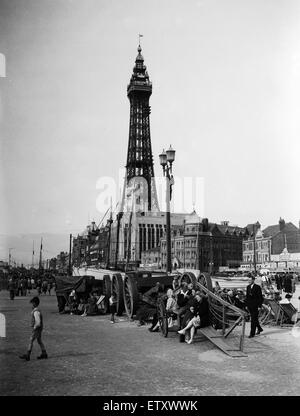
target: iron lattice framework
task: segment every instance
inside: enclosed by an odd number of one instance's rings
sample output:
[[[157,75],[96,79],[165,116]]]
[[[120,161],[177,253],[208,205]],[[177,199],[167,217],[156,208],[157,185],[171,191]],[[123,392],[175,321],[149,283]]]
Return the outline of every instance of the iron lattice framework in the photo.
[[[133,178],[141,177],[145,179],[148,187],[147,191],[148,211],[155,211],[159,210],[156,190],[154,176],[153,156],[152,153],[150,131],[150,113],[151,109],[149,105],[149,99],[152,93],[152,85],[149,78],[141,51],[141,48],[139,44],[138,53],[130,82],[127,88],[127,93],[130,103],[129,141],[128,146],[125,183],[124,186],[122,206],[124,207],[125,189]]]

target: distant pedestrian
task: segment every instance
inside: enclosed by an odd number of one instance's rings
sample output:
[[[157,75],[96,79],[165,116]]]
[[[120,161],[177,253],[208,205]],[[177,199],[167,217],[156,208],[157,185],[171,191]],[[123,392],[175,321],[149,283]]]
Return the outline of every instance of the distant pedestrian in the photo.
[[[41,349],[41,355],[36,358],[41,359],[47,359],[48,357],[45,347],[42,341],[43,321],[43,317],[41,312],[39,308],[38,308],[40,301],[38,297],[33,297],[30,302],[32,304],[31,321],[32,332],[29,343],[27,353],[19,357],[29,362],[33,346],[33,343],[36,339]]]
[[[42,285],[42,291],[45,296],[47,292],[47,290],[48,284],[46,280],[43,280]]]
[[[292,279],[290,275],[290,274],[287,273],[285,276],[284,281],[284,292],[289,293],[293,293],[292,284]]]
[[[27,294],[27,280],[24,278],[22,278],[22,285],[21,294],[22,296],[26,296]]]
[[[114,295],[113,295],[109,298],[109,302],[111,317],[110,319],[111,323],[115,323],[116,306],[117,301]]]
[[[40,279],[37,280],[36,288],[38,292],[38,295],[41,295],[42,285],[42,283]]]
[[[49,295],[51,295],[51,291],[52,285],[50,281],[49,281],[47,285],[48,296]]]
[[[18,278],[17,283],[17,291],[16,295],[18,296],[22,296],[22,282],[21,278]]]
[[[10,295],[10,300],[14,300],[15,295],[16,287],[15,283],[12,278],[10,278],[8,284],[8,288]]]
[[[296,290],[297,276],[294,272],[291,276],[292,278],[292,290],[294,294]]]
[[[29,277],[27,280],[27,288],[28,294],[30,294],[32,289],[31,279]]]
[[[278,272],[275,277],[276,286],[278,291],[281,293],[282,289],[282,278]]]

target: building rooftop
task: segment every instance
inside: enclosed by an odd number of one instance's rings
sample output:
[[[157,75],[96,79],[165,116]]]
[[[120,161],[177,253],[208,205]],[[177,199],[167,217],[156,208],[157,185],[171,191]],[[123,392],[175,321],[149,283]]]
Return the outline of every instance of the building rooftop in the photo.
[[[236,233],[237,235],[240,233],[244,234],[245,233],[245,229],[244,227],[234,226],[218,224],[215,224],[215,226],[222,232],[220,233],[227,234],[232,234]]]
[[[280,231],[280,225],[278,224],[274,225],[269,226],[263,230],[263,235],[266,237],[272,237],[279,233]],[[293,232],[299,232],[299,230],[293,223],[289,222],[284,224],[284,233]]]

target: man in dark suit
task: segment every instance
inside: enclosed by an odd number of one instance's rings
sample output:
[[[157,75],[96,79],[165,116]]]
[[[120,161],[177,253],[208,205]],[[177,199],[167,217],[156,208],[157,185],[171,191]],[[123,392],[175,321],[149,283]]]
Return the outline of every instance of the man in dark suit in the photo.
[[[255,336],[256,327],[258,330],[257,334],[260,334],[263,330],[260,325],[258,320],[259,310],[258,310],[262,305],[263,301],[263,297],[261,287],[254,283],[255,279],[255,276],[251,276],[251,283],[247,286],[246,299],[246,304],[251,316],[251,328],[249,338],[251,338]]]

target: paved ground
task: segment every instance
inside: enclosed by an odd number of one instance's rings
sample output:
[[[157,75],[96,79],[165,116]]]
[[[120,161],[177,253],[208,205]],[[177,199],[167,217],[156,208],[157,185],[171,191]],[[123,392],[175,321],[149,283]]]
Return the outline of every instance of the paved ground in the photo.
[[[149,333],[146,327],[137,327],[135,323],[126,321],[125,316],[118,324],[112,325],[108,316],[84,317],[57,314],[56,296],[41,296],[41,302],[45,323],[44,339],[49,355],[49,359],[40,361],[35,358],[39,354],[38,345],[34,347],[31,362],[24,362],[17,357],[25,352],[30,332],[30,312],[29,297],[16,297],[14,301],[8,300],[8,292],[0,291],[0,311],[5,315],[7,323],[7,338],[0,338],[0,395],[95,395],[99,396],[116,395],[148,395],[152,396],[171,395],[296,395],[300,395],[300,333],[287,328],[265,327],[263,334],[253,339],[246,338],[245,345],[246,358],[231,358],[216,348],[208,341],[200,336],[194,344],[179,343],[175,332],[170,333],[168,338],[164,338],[158,333]]]

